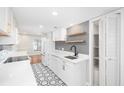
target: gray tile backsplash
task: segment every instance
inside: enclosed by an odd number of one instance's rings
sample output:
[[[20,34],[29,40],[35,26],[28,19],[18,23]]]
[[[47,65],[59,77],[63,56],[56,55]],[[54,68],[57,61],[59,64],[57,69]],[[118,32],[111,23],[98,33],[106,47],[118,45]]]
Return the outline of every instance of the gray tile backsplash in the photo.
[[[86,33],[84,36],[80,35],[82,36],[78,35],[78,37],[76,36],[69,38],[74,40],[78,39],[77,38],[85,41],[86,42],[76,43],[67,43],[63,41],[56,41],[55,44],[55,49],[62,50],[63,47],[65,51],[71,51],[70,48],[72,45],[76,45],[77,47],[77,51],[80,53],[85,54],[89,54],[89,22],[88,21],[80,24],[82,25],[86,28],[84,28]]]
[[[57,50],[61,50],[63,47],[65,51],[71,51],[70,48],[72,45],[76,45],[77,49],[78,52],[84,54],[89,54],[89,46],[88,42],[84,43],[75,43],[71,44],[73,43],[70,44],[66,43],[63,41],[56,41],[55,43],[55,47]]]
[[[0,51],[3,50],[3,46],[0,45]]]

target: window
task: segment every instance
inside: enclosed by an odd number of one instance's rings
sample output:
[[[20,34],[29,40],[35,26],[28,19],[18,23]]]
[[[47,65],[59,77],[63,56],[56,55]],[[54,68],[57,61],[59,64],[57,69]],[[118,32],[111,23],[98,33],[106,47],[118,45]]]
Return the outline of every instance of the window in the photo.
[[[34,40],[33,43],[33,50],[36,51],[41,51],[41,40]]]

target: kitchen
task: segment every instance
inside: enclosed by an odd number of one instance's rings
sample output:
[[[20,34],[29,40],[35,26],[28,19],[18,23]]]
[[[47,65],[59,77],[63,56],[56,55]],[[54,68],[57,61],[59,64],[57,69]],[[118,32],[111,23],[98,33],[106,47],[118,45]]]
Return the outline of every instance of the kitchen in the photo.
[[[102,7],[101,8],[97,7],[92,8],[90,7],[77,7],[79,8],[73,7],[68,8],[66,7],[36,7],[38,8],[30,7],[0,7],[0,86],[104,86],[102,85],[109,86],[117,86],[124,85],[124,81],[123,79],[124,75],[123,60],[122,55],[123,53],[122,48],[123,44],[122,43],[122,39],[123,35],[121,34],[123,30],[124,18],[124,8]],[[109,62],[106,62],[106,58]]]

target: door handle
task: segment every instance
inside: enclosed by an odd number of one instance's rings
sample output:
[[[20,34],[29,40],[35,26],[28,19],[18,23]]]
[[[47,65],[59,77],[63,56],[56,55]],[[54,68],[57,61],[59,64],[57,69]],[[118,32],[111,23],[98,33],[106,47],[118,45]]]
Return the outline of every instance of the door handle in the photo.
[[[112,58],[108,58],[109,62],[110,61],[114,60]]]
[[[107,57],[106,60],[109,61],[115,60],[115,58],[109,57]]]

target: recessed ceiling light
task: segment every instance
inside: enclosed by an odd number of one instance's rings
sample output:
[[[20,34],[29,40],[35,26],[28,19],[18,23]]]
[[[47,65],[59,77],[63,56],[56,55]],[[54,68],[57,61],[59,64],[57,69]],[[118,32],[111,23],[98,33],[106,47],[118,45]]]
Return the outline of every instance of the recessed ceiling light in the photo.
[[[51,13],[53,14],[51,15],[57,16],[59,14],[55,11]]]
[[[40,28],[43,28],[43,25],[40,25]]]

